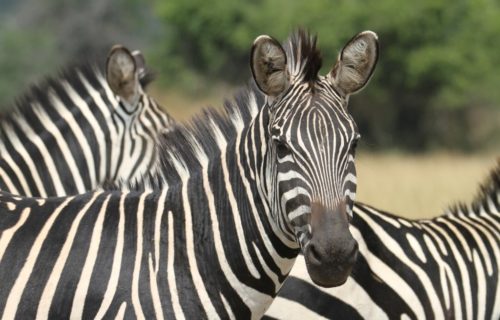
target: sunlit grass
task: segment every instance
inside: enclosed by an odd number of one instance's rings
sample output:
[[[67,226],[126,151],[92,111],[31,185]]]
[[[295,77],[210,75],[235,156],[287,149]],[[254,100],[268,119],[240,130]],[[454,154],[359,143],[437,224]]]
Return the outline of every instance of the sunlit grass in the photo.
[[[381,153],[373,153],[363,152],[362,142],[357,158],[358,184],[357,200],[361,201],[387,211],[410,218],[427,218],[442,214],[446,208],[455,203],[460,202],[469,203],[477,193],[479,184],[485,178],[499,156],[500,152],[466,155],[462,154],[440,153],[423,154]],[[204,94],[190,95],[171,89],[152,88],[151,93],[165,108],[172,116],[179,120],[186,120],[202,108],[209,105],[220,107],[225,97],[231,97],[234,90],[228,87],[218,85],[216,89]]]
[[[171,88],[161,88],[153,85],[151,89],[147,92],[152,96],[163,106],[165,110],[171,114],[176,119],[180,121],[187,120],[203,108],[209,106],[218,107],[222,107],[225,98],[231,98],[235,90],[222,84],[218,84],[206,92],[191,94]]]
[[[420,155],[385,153],[378,154],[360,153],[357,158],[358,184],[357,199],[381,209],[412,218],[421,218],[432,217],[440,214],[452,204],[459,202],[469,203],[477,193],[479,185],[487,176],[490,170],[495,164],[500,153],[493,153],[470,155],[442,153],[437,153]]]

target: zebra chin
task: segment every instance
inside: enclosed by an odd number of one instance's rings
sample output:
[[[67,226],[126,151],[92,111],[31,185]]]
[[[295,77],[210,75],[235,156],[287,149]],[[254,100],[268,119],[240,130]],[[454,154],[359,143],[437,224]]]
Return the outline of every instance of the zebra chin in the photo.
[[[347,216],[345,202],[341,202],[335,209],[329,209],[317,203],[312,203],[311,218],[311,230],[310,239],[303,248],[303,252],[308,272],[313,282],[320,286],[327,287],[332,287],[342,285],[348,278],[357,259],[358,251],[358,244],[349,231],[349,220]]]

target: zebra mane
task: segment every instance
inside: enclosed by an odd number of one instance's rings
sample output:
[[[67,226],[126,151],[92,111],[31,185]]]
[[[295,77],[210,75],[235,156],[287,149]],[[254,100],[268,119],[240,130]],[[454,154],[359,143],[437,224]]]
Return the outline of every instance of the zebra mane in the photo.
[[[488,177],[480,184],[478,193],[471,203],[468,205],[464,203],[459,203],[451,206],[449,209],[450,214],[457,214],[469,211],[469,207],[474,212],[479,212],[483,208],[487,207],[489,201],[492,201],[496,207],[500,206],[499,202],[500,188],[500,158],[498,157],[496,166],[491,170]]]
[[[247,127],[259,111],[265,104],[263,96],[253,81],[247,86],[242,88],[234,95],[233,99],[225,101],[222,109],[216,109],[212,107],[205,108],[186,123],[177,125],[173,130],[163,135],[161,139],[159,147],[160,153],[160,166],[159,171],[169,178],[171,174],[178,171],[180,165],[186,168],[193,168],[199,166],[199,161],[205,159],[213,160],[220,155],[221,150],[218,145],[218,142],[225,141],[229,144],[236,139],[236,133]],[[151,183],[151,178],[147,180]]]
[[[289,71],[292,76],[292,78],[298,81],[309,82],[315,81],[318,77],[318,73],[322,65],[322,58],[320,50],[317,47],[317,35],[311,35],[307,30],[299,29],[297,31],[293,32],[285,43],[284,46],[288,61],[288,65]]]
[[[165,180],[160,175],[170,181],[177,179],[179,170],[186,169],[191,173],[197,171],[192,169],[198,167],[201,160],[205,159],[214,159],[220,155],[220,150],[218,146],[218,141],[225,140],[228,144],[236,139],[236,132],[249,125],[251,121],[265,104],[265,98],[252,79],[249,84],[243,87],[234,95],[233,99],[224,101],[223,108],[206,107],[186,123],[178,123],[168,132],[163,134],[160,139],[158,147],[160,156],[159,175],[146,174],[140,179],[136,181],[123,181],[106,186],[107,188],[136,190],[155,189],[161,188]],[[316,46],[316,36],[312,36],[305,30],[299,29],[291,34],[284,46],[287,57],[289,70],[295,81],[313,81],[317,78],[322,59],[319,51]]]
[[[35,112],[34,108],[40,108],[49,112],[54,107],[50,99],[51,92],[56,92],[63,103],[61,106],[70,110],[75,103],[69,101],[64,84],[66,83],[70,84],[76,92],[88,94],[84,86],[80,76],[83,76],[95,90],[102,92],[107,89],[103,85],[107,85],[105,74],[105,65],[106,57],[101,54],[96,54],[95,58],[71,63],[67,66],[63,68],[54,76],[48,76],[43,80],[31,85],[27,90],[16,98],[11,106],[3,109],[0,113],[0,121],[12,123],[17,117],[21,117],[29,123],[33,125],[34,129],[38,127],[38,117]],[[144,89],[154,78],[153,72],[147,69],[140,78],[140,83]],[[88,100],[91,100],[90,95]]]
[[[217,141],[224,140],[229,144],[236,139],[236,131],[242,127],[247,127],[258,112],[265,104],[264,97],[252,80],[248,85],[240,88],[231,100],[225,100],[222,108],[207,107],[203,109],[189,120],[183,123],[179,122],[174,123],[170,129],[161,135],[158,142],[159,160],[155,173],[145,173],[139,178],[133,181],[110,181],[100,187],[106,190],[124,190],[139,191],[160,189],[164,186],[165,182],[179,179],[178,171],[184,168],[191,173],[196,172],[201,159],[208,159],[212,160],[219,156],[221,151],[218,146]]]

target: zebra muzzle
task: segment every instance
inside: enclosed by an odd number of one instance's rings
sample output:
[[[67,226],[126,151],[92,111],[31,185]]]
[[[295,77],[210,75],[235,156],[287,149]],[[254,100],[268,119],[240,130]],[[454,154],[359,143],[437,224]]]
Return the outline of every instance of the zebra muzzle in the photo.
[[[332,287],[341,285],[346,281],[351,272],[353,266],[356,261],[358,252],[358,244],[349,231],[349,223],[345,208],[345,203],[341,203],[333,209],[326,208],[319,203],[313,203],[311,213],[311,238],[304,250],[304,255],[309,275],[314,282],[319,285],[325,287]]]

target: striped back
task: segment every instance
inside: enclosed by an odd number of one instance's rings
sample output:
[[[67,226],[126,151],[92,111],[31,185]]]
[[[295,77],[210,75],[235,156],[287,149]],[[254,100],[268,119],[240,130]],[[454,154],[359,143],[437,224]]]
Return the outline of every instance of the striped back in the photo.
[[[123,47],[116,47],[111,52],[107,62],[108,78],[105,71],[97,61],[67,68],[55,78],[49,78],[42,83],[32,88],[18,100],[14,107],[2,114],[0,120],[0,189],[16,194],[32,196],[59,196],[79,193],[93,189],[105,181],[127,180],[136,178],[153,169],[157,158],[156,142],[158,134],[171,126],[171,119],[143,89],[142,81],[146,80],[145,70],[139,59]],[[128,84],[128,90],[132,89],[133,97],[119,86],[110,87],[109,82]]]

